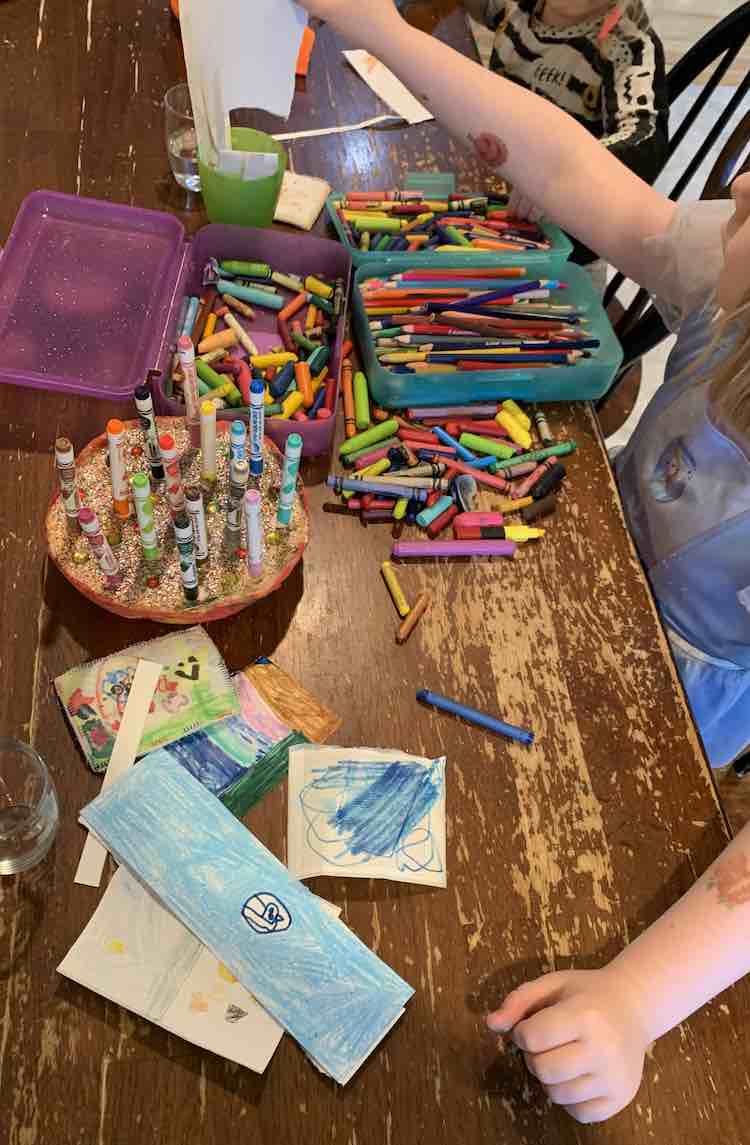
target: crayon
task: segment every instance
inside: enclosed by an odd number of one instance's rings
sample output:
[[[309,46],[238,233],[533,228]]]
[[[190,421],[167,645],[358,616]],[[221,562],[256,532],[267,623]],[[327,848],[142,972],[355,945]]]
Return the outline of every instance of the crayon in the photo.
[[[536,520],[551,515],[556,512],[557,506],[557,499],[554,492],[539,500],[535,501],[532,498],[526,499],[532,503],[525,505],[522,511],[522,517],[525,523],[530,524]]]
[[[400,645],[406,642],[419,621],[429,608],[431,604],[431,594],[427,591],[420,593],[409,613],[398,630],[396,640]]]
[[[281,417],[285,419],[291,419],[295,413],[301,410],[304,400],[302,393],[299,391],[294,391],[289,393],[282,403]]]
[[[427,491],[387,482],[367,479],[349,478],[331,475],[327,479],[327,485],[338,493],[345,492],[363,493],[371,492],[390,497],[396,500],[403,498],[412,501],[423,503],[427,500]]]
[[[496,420],[499,425],[506,429],[509,437],[518,445],[527,450],[531,448],[532,444],[532,439],[530,434],[526,428],[518,422],[512,414],[508,410],[503,410],[496,415]]]
[[[345,359],[342,365],[341,376],[341,386],[343,398],[345,429],[345,435],[348,440],[355,437],[357,431],[353,387],[353,368],[350,359]]]
[[[234,277],[267,279],[271,278],[272,271],[270,266],[266,263],[237,260],[219,261],[219,268],[221,272]]]
[[[248,490],[245,494],[243,503],[246,526],[247,542],[247,566],[250,577],[257,578],[261,576],[263,567],[264,549],[263,527],[261,513],[261,494],[256,490]]]
[[[452,503],[447,509],[432,520],[426,529],[427,535],[430,539],[435,539],[446,529],[459,513],[459,509],[457,505]]]
[[[134,392],[135,404],[143,435],[146,455],[149,463],[152,483],[157,487],[164,481],[165,475],[158,443],[158,432],[155,418],[152,395],[150,385],[146,382],[136,388]]]
[[[286,442],[282,475],[276,522],[278,527],[288,527],[291,521],[297,478],[301,459],[303,442],[301,437],[295,433],[291,433],[288,437]]]
[[[114,592],[122,583],[124,578],[115,555],[103,532],[97,516],[92,510],[83,506],[79,511],[78,517],[79,525],[86,538],[104,577],[106,587]]]
[[[534,500],[542,500],[556,489],[566,477],[566,470],[563,464],[557,463],[550,468],[537,482],[531,489],[531,494]]]
[[[160,552],[154,517],[154,506],[149,479],[145,472],[140,472],[133,475],[130,480],[140,537],[145,561],[151,564],[158,562],[160,558]]]
[[[551,432],[547,418],[543,410],[535,407],[533,414],[533,418],[538,434],[543,446],[551,446],[554,442],[554,438]]]
[[[159,443],[166,475],[166,492],[173,520],[176,515],[183,512],[185,508],[185,497],[182,482],[180,463],[175,441],[171,432],[160,435]]]
[[[496,458],[505,459],[513,457],[515,453],[511,446],[499,439],[485,438],[479,435],[463,432],[460,437],[459,441],[462,446],[483,454],[488,454]]]
[[[422,510],[416,517],[416,523],[422,528],[426,528],[437,518],[447,511],[454,503],[453,498],[447,495],[439,498],[433,505]]]
[[[68,521],[78,526],[78,516],[81,505],[80,496],[77,486],[74,449],[70,440],[64,437],[58,437],[55,443],[55,459],[61,498]]]
[[[353,383],[353,393],[356,429],[360,432],[366,430],[371,424],[367,378],[363,372],[358,371],[354,374]]]
[[[509,525],[505,526],[489,525],[461,525],[457,527],[454,522],[454,537],[459,540],[507,540],[521,543],[543,537],[545,533],[544,529],[529,528],[525,525]]]
[[[387,560],[381,564],[381,572],[394,604],[400,617],[404,618],[410,613],[410,606],[407,601],[400,584],[395,570],[391,562]]]
[[[477,540],[465,541],[455,540],[437,541],[408,541],[395,543],[392,549],[392,557],[399,559],[419,558],[488,557],[499,557],[514,558],[517,547],[515,542],[503,540]]]
[[[212,334],[200,341],[197,347],[198,354],[205,354],[220,349],[228,349],[237,344],[238,339],[235,330],[227,329],[216,334]]]
[[[297,355],[293,353],[283,352],[270,352],[266,353],[253,355],[250,360],[250,364],[254,369],[263,370],[273,366],[280,367],[292,362],[297,362]]]
[[[310,367],[307,361],[298,361],[294,367],[295,379],[298,391],[301,395],[303,408],[308,409],[312,406],[314,398],[311,372]]]
[[[191,522],[192,527],[196,561],[199,565],[205,563],[209,556],[209,550],[208,535],[202,494],[199,486],[190,486],[185,488],[185,494],[186,510]]]
[[[255,313],[249,305],[241,300],[230,295],[222,294],[222,300],[226,306],[250,320],[255,319]]]
[[[216,283],[219,293],[228,295],[253,304],[260,307],[281,311],[284,305],[283,299],[281,295],[271,293],[252,287],[246,287],[230,281],[221,279]]]
[[[527,431],[531,429],[532,421],[520,406],[512,399],[507,399],[502,402],[502,407]]]
[[[457,528],[476,526],[501,527],[504,523],[504,518],[502,513],[498,512],[462,512],[453,521],[454,534]]]
[[[469,722],[526,745],[531,745],[534,740],[533,732],[506,723],[465,705],[458,703],[431,691],[420,689],[416,697],[419,702],[457,716]]]
[[[567,455],[575,451],[577,447],[574,441],[558,443],[552,446],[518,455],[510,460],[498,460],[497,471],[505,471],[516,465],[531,461],[537,462],[545,460],[549,457],[554,456],[558,457]]]
[[[189,603],[196,603],[199,594],[197,569],[192,525],[187,513],[183,511],[176,515],[173,522],[176,542],[179,554],[180,572],[185,600]]]
[[[114,511],[117,517],[122,520],[128,520],[131,514],[131,510],[124,452],[125,430],[124,424],[118,419],[111,419],[107,424],[107,436],[110,467],[110,477]],[[79,524],[81,519],[79,514]]]
[[[326,300],[330,300],[334,294],[334,288],[320,279],[314,276],[307,276],[304,281],[304,287],[307,292],[318,295]]]
[[[350,438],[341,445],[339,451],[341,457],[346,456],[364,447],[376,444],[392,436],[398,431],[399,424],[394,417]]]

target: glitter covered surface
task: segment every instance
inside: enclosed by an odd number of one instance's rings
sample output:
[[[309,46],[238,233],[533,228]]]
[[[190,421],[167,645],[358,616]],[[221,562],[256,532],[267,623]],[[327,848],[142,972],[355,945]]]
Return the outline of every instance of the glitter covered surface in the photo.
[[[250,483],[261,491],[265,554],[262,577],[251,579],[244,556],[229,558],[224,546],[228,486],[229,424],[218,424],[216,491],[210,499],[204,497],[211,559],[199,569],[199,601],[189,606],[184,599],[177,551],[164,487],[154,494],[156,528],[162,553],[158,584],[148,584],[153,571],[146,565],[135,515],[121,525],[113,515],[106,436],[96,439],[77,456],[77,481],[82,503],[95,511],[108,538],[113,543],[119,530],[121,540],[112,546],[125,579],[117,590],[108,590],[86,540],[76,529],[70,530],[57,489],[47,517],[47,533],[50,555],[66,577],[78,590],[103,607],[124,616],[185,625],[230,615],[277,588],[298,562],[308,539],[308,515],[300,482],[289,529],[276,529],[276,517],[282,460],[277,450],[266,440],[264,450],[264,472],[258,484]],[[160,432],[168,431],[174,434],[179,453],[184,485],[200,485],[200,452],[192,449],[184,421],[172,418],[157,418]],[[128,477],[140,470],[149,472],[138,422],[128,422],[125,430]],[[243,520],[242,550],[244,555],[245,540]]]

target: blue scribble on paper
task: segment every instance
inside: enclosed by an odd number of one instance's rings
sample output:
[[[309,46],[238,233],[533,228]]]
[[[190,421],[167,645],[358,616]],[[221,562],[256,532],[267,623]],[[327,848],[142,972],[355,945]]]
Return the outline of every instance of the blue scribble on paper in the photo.
[[[395,858],[399,871],[443,871],[442,859],[436,848],[430,815],[443,790],[443,774],[440,760],[428,767],[413,761],[365,762],[343,760],[321,770],[320,774],[303,788],[299,796],[301,808],[308,824],[307,841],[309,847],[329,864],[348,867],[366,863],[374,857]]]
[[[164,749],[204,786],[216,796],[220,796],[236,782],[251,767],[260,761],[272,745],[270,740],[251,726],[240,716],[230,716],[204,729],[188,735]]]
[[[258,933],[267,933],[282,932],[290,928],[292,921],[291,914],[282,901],[270,892],[261,892],[250,897],[243,906],[242,913],[245,920],[252,929]]]

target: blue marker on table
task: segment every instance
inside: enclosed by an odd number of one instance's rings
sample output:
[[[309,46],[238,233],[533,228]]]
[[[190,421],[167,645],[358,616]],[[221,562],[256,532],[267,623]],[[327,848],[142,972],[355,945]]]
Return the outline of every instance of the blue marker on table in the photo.
[[[252,476],[258,477],[262,475],[263,471],[264,402],[265,390],[263,382],[253,381],[250,386],[250,472]]]
[[[246,460],[246,428],[245,424],[242,420],[237,419],[232,422],[230,433],[230,460]]]
[[[280,492],[277,515],[277,527],[288,527],[291,520],[297,477],[300,465],[303,443],[301,436],[295,433],[291,433],[286,442]]]
[[[533,732],[513,726],[481,712],[451,700],[441,695],[425,690],[419,690],[416,695],[417,700],[446,712],[459,716],[467,721],[509,738],[530,746],[534,740]]]

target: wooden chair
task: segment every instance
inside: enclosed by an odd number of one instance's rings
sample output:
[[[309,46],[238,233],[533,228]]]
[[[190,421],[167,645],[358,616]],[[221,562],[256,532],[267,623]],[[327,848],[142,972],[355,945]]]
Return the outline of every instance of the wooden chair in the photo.
[[[750,3],[744,3],[713,28],[674,65],[667,75],[668,95],[670,106],[693,83],[705,73],[710,73],[670,141],[668,155],[670,159],[676,153],[750,36]],[[608,392],[595,406],[600,412],[616,392],[628,373],[641,358],[669,335],[645,289],[640,289],[614,326],[624,350],[623,365]],[[750,160],[739,166],[750,139],[750,113],[743,118],[727,142],[708,179],[702,198],[730,197],[729,185],[735,176],[750,167]],[[750,68],[725,108],[708,130],[700,147],[692,157],[672,189],[669,197],[678,200],[714,146],[733,119],[750,92]],[[604,296],[605,308],[615,299],[625,280],[618,272],[611,281]]]

